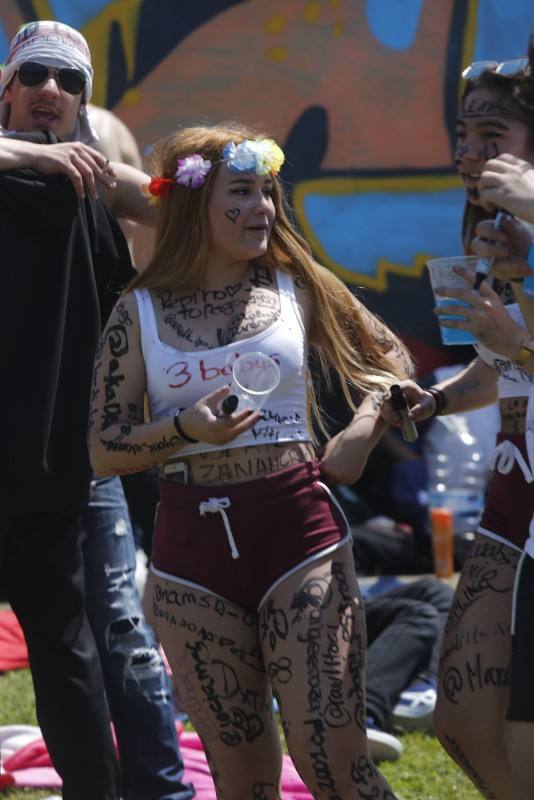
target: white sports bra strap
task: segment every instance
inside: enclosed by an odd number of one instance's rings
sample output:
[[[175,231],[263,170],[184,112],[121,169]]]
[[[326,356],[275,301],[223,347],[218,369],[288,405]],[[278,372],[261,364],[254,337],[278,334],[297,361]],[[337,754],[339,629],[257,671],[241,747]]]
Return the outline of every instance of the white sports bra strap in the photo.
[[[302,332],[304,333],[304,327],[295,293],[293,277],[289,274],[277,268],[276,277],[280,299],[281,318],[288,320],[292,317],[296,319]]]
[[[134,289],[134,294],[136,298],[138,306],[140,323],[141,341],[143,355],[146,363],[151,350],[151,346],[158,340],[157,323],[151,297],[148,289]]]

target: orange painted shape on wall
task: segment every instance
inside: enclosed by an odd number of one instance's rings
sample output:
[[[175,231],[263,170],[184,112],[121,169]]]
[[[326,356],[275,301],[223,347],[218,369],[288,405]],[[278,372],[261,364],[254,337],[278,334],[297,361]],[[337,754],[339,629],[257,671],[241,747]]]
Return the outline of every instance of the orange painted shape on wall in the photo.
[[[251,0],[218,15],[195,31],[152,71],[139,86],[139,105],[120,105],[115,109],[135,131],[144,147],[181,124],[193,120],[237,118],[266,128],[283,142],[299,116],[312,106],[324,106],[329,118],[329,146],[323,165],[323,169],[398,168],[450,167],[450,145],[444,125],[443,77],[453,1],[426,2],[412,49],[404,51],[390,49],[377,40],[368,27],[364,1],[339,4],[323,4],[320,15],[311,19],[302,0],[287,0],[275,9],[284,16],[284,24],[269,26],[274,6],[264,0]]]

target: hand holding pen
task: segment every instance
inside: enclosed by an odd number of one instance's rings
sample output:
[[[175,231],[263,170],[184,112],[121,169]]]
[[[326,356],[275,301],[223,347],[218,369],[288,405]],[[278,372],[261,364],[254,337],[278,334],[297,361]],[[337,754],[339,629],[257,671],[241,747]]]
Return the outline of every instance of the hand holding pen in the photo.
[[[486,258],[480,257],[476,266],[475,277],[473,288],[477,291],[489,274],[493,265],[494,258]],[[501,209],[497,213],[494,222],[494,228],[498,230],[502,228],[503,224],[506,220],[510,220],[514,219],[513,215]]]
[[[396,413],[400,422],[400,430],[405,441],[410,442],[415,442],[418,438],[418,432],[413,420],[409,417],[407,400],[405,395],[398,384],[393,384],[390,388],[390,402],[393,409]]]

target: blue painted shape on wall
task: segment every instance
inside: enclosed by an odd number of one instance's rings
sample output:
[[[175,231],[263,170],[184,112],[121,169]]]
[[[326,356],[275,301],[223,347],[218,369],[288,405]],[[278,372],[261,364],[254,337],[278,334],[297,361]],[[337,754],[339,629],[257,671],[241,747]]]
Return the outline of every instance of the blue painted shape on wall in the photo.
[[[309,226],[331,261],[348,270],[372,277],[377,274],[379,258],[413,270],[415,255],[423,253],[438,256],[456,255],[461,253],[460,226],[466,191],[459,188],[430,192],[379,192],[344,195],[307,194],[304,199],[304,209]]]
[[[534,31],[534,6],[531,0],[516,0],[512,3],[505,3],[500,0],[483,0],[479,3],[476,30],[476,39],[474,53],[474,60],[495,60],[500,62],[516,57],[526,55],[529,34]]]
[[[9,40],[5,32],[5,29],[0,21],[0,63],[4,63],[7,57],[9,46]]]
[[[412,47],[418,30],[421,13],[425,0],[366,0],[366,14],[370,29],[375,37],[384,45],[395,50],[406,50]]]
[[[53,13],[53,17],[58,20],[75,28],[80,29],[101,12],[103,8],[110,5],[110,0],[49,0],[50,7]]]

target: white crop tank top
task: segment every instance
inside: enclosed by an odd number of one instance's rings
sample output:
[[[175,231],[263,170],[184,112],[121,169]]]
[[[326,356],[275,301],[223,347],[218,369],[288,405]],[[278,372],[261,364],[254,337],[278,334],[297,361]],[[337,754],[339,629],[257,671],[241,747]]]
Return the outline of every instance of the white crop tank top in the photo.
[[[476,343],[475,348],[478,355],[483,361],[497,370],[499,374],[498,381],[498,395],[500,399],[529,396],[534,385],[534,375],[503,356],[491,350],[481,343]],[[505,307],[512,320],[526,329],[525,322],[519,304],[513,303]]]
[[[233,362],[238,355],[260,351],[270,356],[278,363],[281,375],[279,384],[262,409],[262,417],[251,430],[245,431],[224,447],[231,448],[273,443],[311,440],[307,418],[307,351],[303,324],[297,303],[292,277],[280,270],[275,270],[280,302],[280,316],[265,330],[251,337],[208,350],[183,351],[162,342],[157,332],[157,321],[150,294],[147,289],[134,289],[139,311],[142,349],[147,377],[147,390],[153,422],[171,415],[190,406],[206,395],[230,382]],[[178,453],[182,456],[222,449],[218,445],[199,442],[185,445]]]

